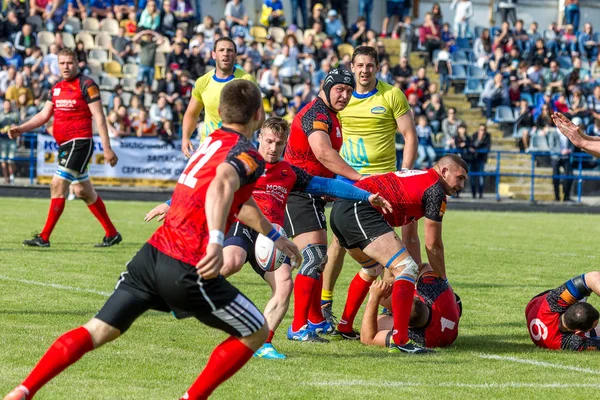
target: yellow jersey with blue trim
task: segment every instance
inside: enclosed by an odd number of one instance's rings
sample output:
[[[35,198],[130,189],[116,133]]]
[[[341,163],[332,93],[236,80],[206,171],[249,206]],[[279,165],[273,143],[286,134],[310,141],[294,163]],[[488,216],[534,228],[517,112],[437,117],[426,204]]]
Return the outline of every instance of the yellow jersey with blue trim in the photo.
[[[205,74],[196,80],[192,92],[193,98],[200,103],[203,108],[205,113],[203,130],[200,133],[200,140],[202,141],[222,125],[222,121],[218,112],[221,91],[226,84],[232,80],[243,79],[251,81],[256,84],[257,83],[253,76],[249,74],[241,68],[235,67],[232,75],[226,78],[219,78],[215,75],[216,69]]]
[[[396,170],[396,157],[395,138],[397,130],[396,119],[411,110],[405,95],[400,89],[381,81],[377,81],[375,88],[367,94],[359,94],[355,92],[346,108],[337,114],[341,124],[344,143],[340,152],[343,159],[358,172],[362,174],[383,173]]]

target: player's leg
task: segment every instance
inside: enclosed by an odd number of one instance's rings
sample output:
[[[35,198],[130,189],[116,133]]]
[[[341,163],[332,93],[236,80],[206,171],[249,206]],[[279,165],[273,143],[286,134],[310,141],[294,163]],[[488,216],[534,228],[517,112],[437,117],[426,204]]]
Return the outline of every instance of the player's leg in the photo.
[[[415,283],[418,276],[419,269],[417,264],[409,254],[403,244],[393,230],[380,236],[363,248],[364,253],[379,262],[391,271],[395,279],[392,292],[392,303],[394,323],[393,347],[389,350],[413,353],[419,353],[429,351],[418,347],[409,342],[408,331],[408,326],[415,288]]]
[[[418,234],[418,220],[401,227],[402,235],[402,241],[409,253],[417,264],[421,263],[421,255],[420,240]]]
[[[247,260],[250,247],[254,245],[249,228],[238,221],[231,226],[225,238],[223,252],[223,266],[220,273],[226,278],[240,271]]]
[[[322,313],[327,322],[333,326],[337,325],[332,311],[333,293],[336,282],[342,269],[346,250],[340,246],[339,241],[335,235],[333,235],[332,240],[327,252],[327,261],[323,273],[323,286],[321,294],[321,303]]]
[[[75,196],[85,201],[90,211],[101,224],[105,231],[105,235],[101,244],[96,245],[96,247],[109,247],[117,244],[122,241],[122,237],[116,229],[108,215],[104,202],[95,190],[86,172],[84,172],[73,185],[73,189]]]
[[[365,254],[360,249],[356,248],[347,250],[351,257],[360,264],[362,268],[355,276],[350,284],[343,313],[335,333],[345,339],[350,340],[356,340],[360,339],[360,335],[353,329],[353,324],[357,314],[367,295],[372,284],[380,274],[383,268],[380,263]]]

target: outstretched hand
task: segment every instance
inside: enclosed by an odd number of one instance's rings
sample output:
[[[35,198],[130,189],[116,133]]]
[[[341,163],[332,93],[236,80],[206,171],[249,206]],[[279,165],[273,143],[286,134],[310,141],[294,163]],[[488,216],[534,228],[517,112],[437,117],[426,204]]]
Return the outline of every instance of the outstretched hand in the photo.
[[[381,208],[383,213],[385,214],[390,213],[393,211],[391,204],[384,198],[379,195],[379,193],[377,193],[369,196],[369,200],[370,204],[376,207],[380,207]]]
[[[21,130],[18,126],[12,126],[14,127],[10,127],[8,131],[8,135],[9,139],[15,139],[19,137],[23,132]]]
[[[577,147],[581,147],[585,144],[586,140],[584,135],[580,128],[560,112],[556,112],[552,114],[552,119],[558,130],[564,135]]]
[[[164,220],[168,211],[169,211],[170,207],[167,203],[163,203],[158,205],[151,210],[147,213],[144,219],[145,222],[148,222],[157,217],[157,222]]]
[[[302,263],[303,258],[297,246],[291,241],[285,237],[281,235],[274,243],[277,249],[281,250],[282,252],[290,258],[290,262],[292,270],[299,267]]]

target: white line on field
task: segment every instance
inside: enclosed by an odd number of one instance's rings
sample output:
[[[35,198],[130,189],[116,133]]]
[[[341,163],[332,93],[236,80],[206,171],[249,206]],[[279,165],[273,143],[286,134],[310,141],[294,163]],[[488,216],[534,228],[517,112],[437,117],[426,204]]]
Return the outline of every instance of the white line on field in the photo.
[[[461,388],[484,389],[519,388],[550,389],[573,388],[600,388],[600,384],[590,383],[591,384],[581,383],[526,383],[516,382],[494,383],[488,383],[474,384],[455,382],[428,383],[406,382],[398,382],[394,381],[388,382],[361,380],[338,380],[334,381],[308,382],[313,386],[365,386],[388,387],[412,387],[445,388],[452,387]]]
[[[485,359],[489,359],[501,361],[505,361],[524,364],[534,365],[547,368],[561,369],[592,374],[600,375],[600,371],[592,369],[551,363],[527,359],[505,356],[501,356],[493,354],[482,354],[474,353],[479,357]]]
[[[15,278],[0,275],[0,280],[22,283],[23,284],[54,288],[55,289],[72,291],[79,292],[89,293],[103,296],[107,297],[111,295],[111,293],[92,289],[87,289],[58,284],[42,282],[35,281]]]
[[[591,254],[581,255],[577,253],[563,252],[561,253],[552,254],[555,256],[570,257],[583,257],[592,259],[596,259],[598,256]],[[513,252],[516,250],[514,249],[505,248],[501,247],[490,246],[485,250],[489,251],[506,252]],[[542,254],[548,254],[548,250],[527,249],[527,253]],[[478,248],[481,246],[467,245],[463,245],[463,247],[474,248]]]

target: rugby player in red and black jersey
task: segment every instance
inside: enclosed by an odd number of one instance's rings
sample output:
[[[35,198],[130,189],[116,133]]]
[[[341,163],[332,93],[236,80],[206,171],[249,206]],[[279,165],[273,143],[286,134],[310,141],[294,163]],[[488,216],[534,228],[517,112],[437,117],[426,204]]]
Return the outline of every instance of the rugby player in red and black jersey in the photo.
[[[600,314],[592,305],[584,301],[593,293],[600,296],[600,272],[595,271],[577,276],[555,289],[544,292],[534,297],[528,304],[525,311],[528,331],[532,340],[536,346],[554,350],[573,350],[577,351],[590,350],[600,350],[600,340],[597,327]]]
[[[280,235],[259,210],[251,195],[257,180],[264,171],[264,160],[254,148],[249,140],[262,117],[261,109],[262,103],[260,91],[252,82],[237,80],[227,84],[221,93],[219,111],[223,121],[223,127],[215,131],[191,157],[175,188],[171,209],[164,222],[127,265],[127,271],[122,274],[113,293],[96,316],[86,324],[61,336],[49,349],[23,383],[6,396],[4,400],[24,400],[32,398],[43,385],[89,351],[117,338],[127,330],[136,319],[149,309],[171,312],[178,318],[194,317],[205,324],[232,335],[215,349],[201,374],[181,399],[206,399],[218,385],[230,377],[244,365],[267,338],[268,328],[262,315],[252,302],[220,275],[223,259],[224,234],[237,217],[249,226],[272,239],[277,247],[291,258],[292,265],[299,264],[301,256],[296,246]]]
[[[445,280],[434,273],[428,264],[420,264],[421,272],[416,287],[416,295],[413,299],[413,303],[409,323],[409,337],[416,343],[425,347],[446,347],[452,344],[457,338],[459,321],[462,313],[462,306],[459,298]],[[375,281],[370,289],[370,295],[363,316],[360,339],[363,344],[389,347],[393,337],[393,315],[377,315],[379,304],[383,305],[393,312],[388,300],[393,286],[384,281]]]
[[[434,167],[426,171],[416,170],[407,170],[366,177],[354,185],[369,191],[375,188],[390,202],[393,211],[384,215],[376,208],[364,203],[339,200],[334,203],[330,216],[330,224],[341,245],[363,267],[359,273],[364,281],[373,282],[379,275],[383,266],[391,272],[395,279],[392,295],[392,301],[394,312],[394,330],[393,341],[390,345],[390,351],[395,352],[420,353],[429,351],[408,340],[408,325],[413,298],[415,282],[418,275],[418,266],[394,231],[393,227],[400,227],[424,217],[425,245],[429,262],[435,273],[442,279],[446,279],[444,252],[442,237],[442,221],[446,208],[446,195],[452,195],[462,189],[468,173],[468,165],[458,155],[446,155],[439,160]],[[352,333],[352,324],[357,313],[368,292],[368,285],[365,291],[349,293],[347,302],[336,332],[338,334],[348,333],[353,339],[359,336]]]
[[[389,207],[389,203],[377,195],[337,180],[311,176],[303,170],[280,159],[286,145],[289,132],[288,122],[279,117],[271,117],[264,123],[258,136],[259,152],[266,162],[265,172],[258,180],[252,195],[258,206],[266,217],[272,222],[281,226],[284,222],[285,207],[290,193],[294,191],[316,195],[324,195],[356,201],[366,201],[375,206]],[[274,333],[280,324],[287,311],[293,286],[289,261],[284,262],[275,272],[265,272],[256,262],[254,248],[258,232],[237,220],[231,227],[225,238],[224,251],[224,265],[221,271],[222,276],[228,277],[239,271],[247,261],[253,268],[272,288],[272,296],[265,308],[264,314],[270,329],[269,337],[263,346],[255,353],[256,357],[272,359],[282,359],[287,357],[277,351],[271,343]],[[156,207],[146,215],[146,222],[158,216],[160,221],[169,210],[168,202]]]
[[[318,97],[302,109],[293,119],[289,141],[284,156],[285,160],[312,175],[327,178],[332,178],[337,175],[353,181],[358,181],[363,177],[342,159],[339,153],[343,140],[341,127],[336,113],[345,108],[350,101],[355,84],[354,76],[348,71],[339,68],[332,70],[327,74]],[[324,209],[326,202],[322,197],[300,192],[291,192],[286,207],[285,230],[302,250],[304,261],[297,275],[294,286],[294,315],[292,324],[288,331],[288,339],[300,341],[324,341],[316,333],[330,333],[335,329],[323,317],[321,306],[322,272],[327,260],[327,236]]]
[[[93,214],[103,226],[105,233],[103,241],[95,247],[108,247],[119,243],[123,240],[108,216],[104,203],[98,195],[89,179],[87,169],[93,153],[94,145],[92,137],[92,117],[96,123],[102,143],[105,161],[114,167],[118,160],[110,145],[106,120],[101,103],[99,88],[91,78],[84,75],[78,70],[78,59],[71,49],[63,49],[58,54],[58,62],[62,78],[50,89],[49,98],[41,111],[22,125],[9,129],[9,137],[13,138],[46,124],[54,114],[53,135],[59,147],[58,166],[51,183],[51,202],[46,223],[41,233],[35,235],[33,239],[24,241],[22,245],[44,247],[50,247],[49,238],[65,207],[65,200],[69,192],[69,186],[72,185],[76,196],[84,200]]]

